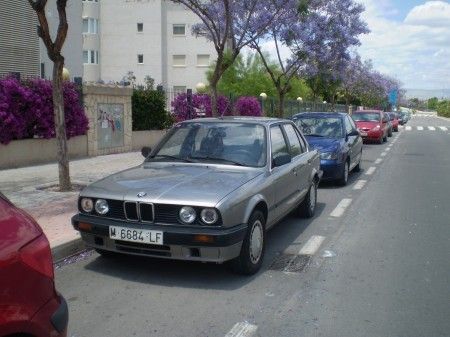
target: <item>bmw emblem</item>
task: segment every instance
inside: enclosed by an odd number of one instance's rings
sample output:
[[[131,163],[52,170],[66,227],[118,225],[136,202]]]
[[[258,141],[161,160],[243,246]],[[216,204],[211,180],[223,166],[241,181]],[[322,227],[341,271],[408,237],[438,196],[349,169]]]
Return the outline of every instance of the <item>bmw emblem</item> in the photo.
[[[137,195],[138,198],[142,198],[146,196],[148,194],[145,192],[139,192]]]

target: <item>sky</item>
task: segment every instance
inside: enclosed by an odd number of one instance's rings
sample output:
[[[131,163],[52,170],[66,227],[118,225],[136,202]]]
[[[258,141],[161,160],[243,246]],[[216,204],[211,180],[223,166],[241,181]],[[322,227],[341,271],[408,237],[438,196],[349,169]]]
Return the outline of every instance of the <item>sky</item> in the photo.
[[[450,1],[400,0],[358,0],[367,7],[362,17],[368,24],[371,33],[361,36],[361,46],[357,49],[363,59],[372,59],[375,68],[381,72],[399,79],[403,84],[405,88],[414,89],[450,89]]]

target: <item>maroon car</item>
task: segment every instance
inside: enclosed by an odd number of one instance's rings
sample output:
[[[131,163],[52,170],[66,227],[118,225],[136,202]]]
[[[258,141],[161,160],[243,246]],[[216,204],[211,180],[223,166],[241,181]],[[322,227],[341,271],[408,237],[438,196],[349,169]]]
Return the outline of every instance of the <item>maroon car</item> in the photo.
[[[49,242],[39,225],[24,211],[16,207],[0,193],[0,336],[54,337],[67,336],[68,309],[65,299],[55,291],[53,262]]]
[[[364,141],[375,141],[381,144],[382,143],[387,141],[389,130],[389,122],[387,114],[381,111],[377,110],[360,110],[362,111],[357,111],[352,114],[352,117]]]

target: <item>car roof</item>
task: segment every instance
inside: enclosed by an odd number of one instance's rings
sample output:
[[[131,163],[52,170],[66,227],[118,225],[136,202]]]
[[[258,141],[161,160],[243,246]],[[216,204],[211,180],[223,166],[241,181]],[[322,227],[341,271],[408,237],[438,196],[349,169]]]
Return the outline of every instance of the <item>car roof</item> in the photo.
[[[343,117],[347,115],[346,113],[338,112],[301,112],[303,113],[299,113],[292,116],[292,118],[303,117],[317,117],[321,118],[326,117],[332,117],[339,118]]]
[[[233,122],[237,123],[258,124],[263,124],[268,125],[280,122],[289,122],[289,120],[277,118],[263,117],[256,117],[234,116],[223,116],[225,117],[213,118],[198,118],[181,122],[182,123],[228,123]]]
[[[378,110],[358,110],[354,112],[352,113],[381,113],[384,111]]]

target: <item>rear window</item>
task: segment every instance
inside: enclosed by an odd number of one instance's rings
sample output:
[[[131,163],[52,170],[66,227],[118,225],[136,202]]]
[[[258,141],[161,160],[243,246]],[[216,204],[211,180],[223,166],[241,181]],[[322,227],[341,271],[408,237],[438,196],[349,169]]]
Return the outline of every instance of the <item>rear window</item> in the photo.
[[[352,116],[353,120],[359,122],[363,121],[374,122],[379,122],[381,118],[380,115],[380,113],[372,112],[369,112],[365,113],[353,113]]]

